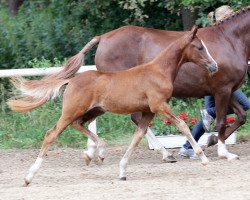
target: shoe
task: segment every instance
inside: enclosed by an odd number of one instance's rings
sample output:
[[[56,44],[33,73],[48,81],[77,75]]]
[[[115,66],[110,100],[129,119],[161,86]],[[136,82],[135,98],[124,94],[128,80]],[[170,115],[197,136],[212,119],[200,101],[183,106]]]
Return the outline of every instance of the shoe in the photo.
[[[210,132],[211,125],[214,121],[213,117],[210,115],[209,116],[208,112],[204,109],[200,111],[202,119],[203,124],[203,128],[204,128],[206,132]]]
[[[178,154],[184,157],[192,159],[198,159],[198,157],[194,151],[193,149],[187,149],[183,147],[182,147],[179,152]]]

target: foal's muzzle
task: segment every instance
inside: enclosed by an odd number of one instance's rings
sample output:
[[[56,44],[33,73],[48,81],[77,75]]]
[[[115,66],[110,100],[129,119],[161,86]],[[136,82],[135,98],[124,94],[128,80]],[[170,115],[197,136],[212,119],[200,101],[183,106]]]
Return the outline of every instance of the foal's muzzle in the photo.
[[[218,70],[218,65],[216,64],[207,64],[207,67],[209,74],[213,74],[217,72]]]

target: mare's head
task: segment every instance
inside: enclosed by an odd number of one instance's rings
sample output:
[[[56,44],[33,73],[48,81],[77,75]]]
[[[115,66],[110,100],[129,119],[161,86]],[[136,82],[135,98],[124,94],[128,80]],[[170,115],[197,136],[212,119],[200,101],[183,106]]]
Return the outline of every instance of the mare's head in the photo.
[[[212,74],[218,71],[218,66],[216,62],[212,57],[209,52],[204,42],[197,37],[196,34],[198,29],[197,25],[196,27],[195,25],[189,33],[188,32],[185,39],[187,39],[187,45],[184,50],[182,56],[183,60],[184,60],[188,62],[192,62],[198,65],[203,68],[206,68],[210,74]]]

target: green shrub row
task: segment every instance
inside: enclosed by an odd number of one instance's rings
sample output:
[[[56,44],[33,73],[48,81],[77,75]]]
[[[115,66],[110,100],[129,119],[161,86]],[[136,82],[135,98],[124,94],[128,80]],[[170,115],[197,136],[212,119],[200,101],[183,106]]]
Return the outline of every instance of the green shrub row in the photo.
[[[11,111],[6,108],[0,111],[1,118],[0,129],[0,148],[39,148],[42,143],[44,135],[57,121],[59,119],[61,112],[61,100],[57,98],[57,100],[49,102],[43,106],[28,113],[16,113]],[[132,122],[129,115],[116,115],[107,113],[98,118],[97,125],[97,133],[111,145],[128,144],[131,140],[132,135],[136,127]],[[199,111],[203,106],[203,99],[185,99],[187,100],[173,98],[170,104],[175,114],[179,115],[184,112],[188,114],[187,124],[190,125],[191,130],[195,126],[188,122],[190,118],[196,118],[200,120]],[[62,147],[84,148],[86,145],[86,137],[77,131],[69,127],[62,133],[56,141],[53,146]],[[157,115],[152,122],[152,129],[156,135],[169,134],[178,134],[173,125],[168,125],[164,123],[164,119]],[[250,126],[249,122],[250,118],[248,111],[248,123],[239,128],[238,132],[245,137],[250,137]],[[7,106],[2,104],[2,108]]]

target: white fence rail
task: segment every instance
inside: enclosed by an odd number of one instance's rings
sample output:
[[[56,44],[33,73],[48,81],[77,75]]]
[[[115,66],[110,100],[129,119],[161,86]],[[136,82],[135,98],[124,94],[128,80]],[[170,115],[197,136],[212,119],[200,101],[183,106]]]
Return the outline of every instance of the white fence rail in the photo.
[[[0,78],[3,78],[17,76],[43,76],[53,74],[59,72],[64,67],[54,67],[50,68],[32,68],[16,69],[12,69],[0,70]],[[96,70],[96,66],[94,65],[91,65],[87,66],[82,66],[77,73],[79,73],[90,70]]]

